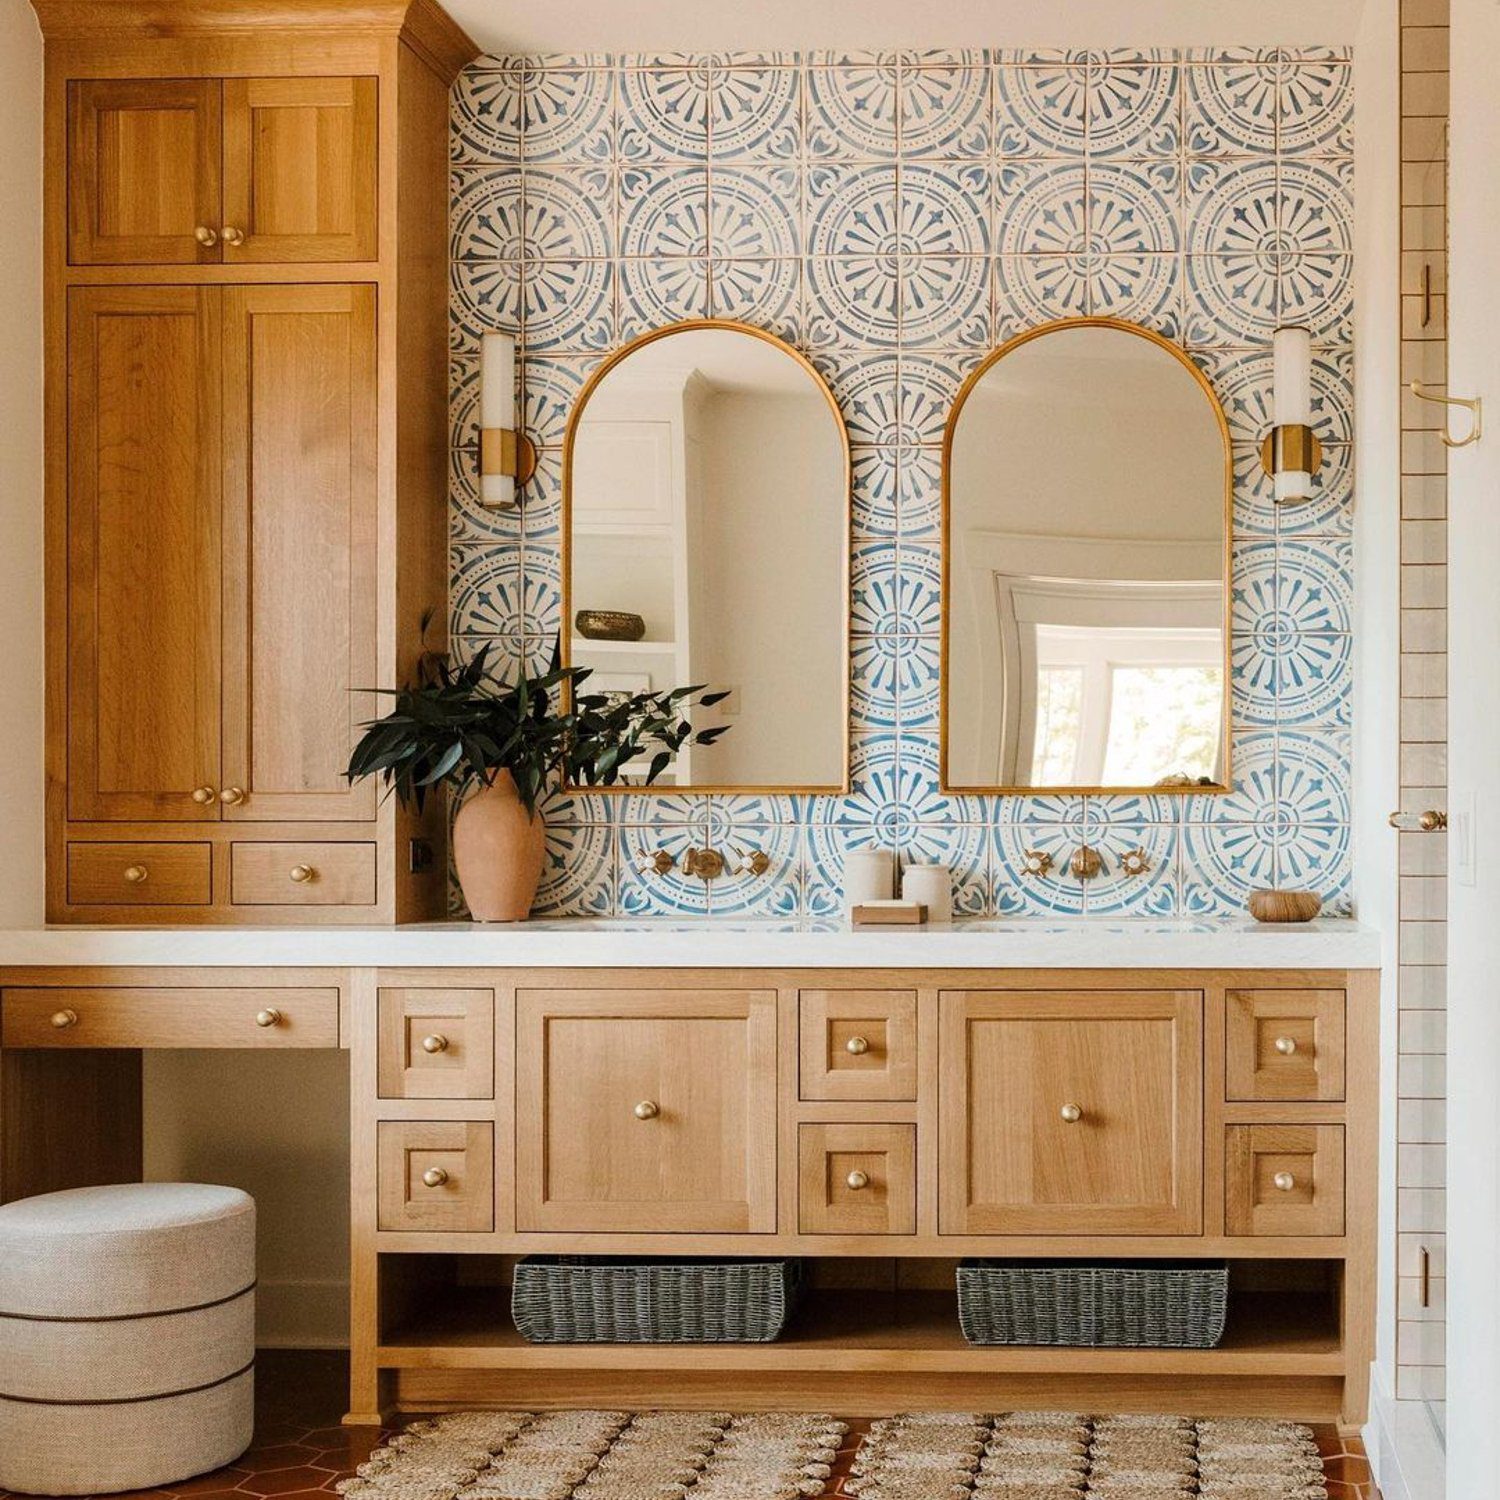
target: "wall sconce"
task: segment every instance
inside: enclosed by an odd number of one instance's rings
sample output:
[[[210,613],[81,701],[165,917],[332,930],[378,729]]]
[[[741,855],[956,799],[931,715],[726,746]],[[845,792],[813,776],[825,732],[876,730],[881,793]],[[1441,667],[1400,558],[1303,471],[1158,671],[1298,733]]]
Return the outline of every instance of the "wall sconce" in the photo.
[[[516,490],[527,483],[536,470],[536,449],[518,427],[515,391],[515,339],[506,333],[485,333],[481,340],[480,401],[480,500],[483,507],[500,510],[516,509]]]
[[[1311,498],[1313,478],[1321,463],[1323,449],[1311,426],[1311,347],[1309,330],[1303,327],[1282,327],[1275,330],[1273,352],[1273,428],[1262,444],[1262,463],[1273,482],[1273,501],[1278,505],[1301,503]]]

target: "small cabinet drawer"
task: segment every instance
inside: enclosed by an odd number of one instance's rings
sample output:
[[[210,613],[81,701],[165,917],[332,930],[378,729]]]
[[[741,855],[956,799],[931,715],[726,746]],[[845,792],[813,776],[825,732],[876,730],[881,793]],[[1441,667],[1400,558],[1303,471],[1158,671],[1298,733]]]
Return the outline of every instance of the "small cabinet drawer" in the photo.
[[[915,992],[888,990],[803,990],[800,995],[800,1095],[807,1101],[910,1101],[916,1098],[917,1056],[917,1012]]]
[[[68,903],[76,905],[207,905],[212,899],[212,849],[207,842],[171,842],[137,843],[90,842],[68,844],[66,860]]]
[[[231,851],[231,901],[236,905],[374,905],[376,898],[376,846],[372,843],[236,842]]]
[[[1340,1235],[1344,1232],[1345,1202],[1344,1126],[1338,1125],[1235,1125],[1226,1128],[1225,1186],[1227,1235],[1310,1236]]]
[[[378,1090],[382,1099],[491,1099],[494,1092],[494,992],[486,989],[384,988],[379,991]]]
[[[915,1126],[910,1124],[803,1124],[799,1132],[799,1229],[803,1234],[913,1234],[916,1228]]]
[[[1225,1044],[1226,1098],[1231,1101],[1339,1101],[1345,1097],[1344,1031],[1345,1027],[1345,992],[1341,989],[1260,989],[1227,991]]]
[[[50,987],[46,988],[7,988],[0,999],[0,1045],[21,1048],[196,1048],[337,1047],[339,1039],[337,988],[286,988]]]
[[[494,1226],[493,1124],[486,1122],[385,1122],[378,1123],[378,1228],[384,1231],[489,1232]]]

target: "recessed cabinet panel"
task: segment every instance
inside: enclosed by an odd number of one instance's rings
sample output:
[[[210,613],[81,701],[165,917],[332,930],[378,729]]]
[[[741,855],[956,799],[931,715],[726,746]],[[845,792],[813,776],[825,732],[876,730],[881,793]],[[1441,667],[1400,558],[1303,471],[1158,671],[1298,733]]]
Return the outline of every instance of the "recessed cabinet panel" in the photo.
[[[491,1122],[423,1122],[385,1121],[378,1123],[378,1228],[383,1231],[488,1232],[494,1228],[494,1128]]]
[[[1341,1235],[1344,1229],[1345,1198],[1344,1126],[1336,1125],[1275,1124],[1227,1127],[1225,1138],[1226,1233],[1233,1235]]]
[[[1202,995],[1198,991],[993,993],[968,991],[943,993],[940,1025],[941,1231],[950,1234],[1193,1234],[1201,1230]]]
[[[1233,1101],[1338,1101],[1345,1097],[1344,1027],[1345,1023],[1345,991],[1256,989],[1226,991],[1226,1097]]]
[[[382,988],[379,993],[378,1050],[379,1096],[386,1099],[490,1099],[494,1093],[494,991],[486,989],[419,988]]]
[[[800,1093],[804,1100],[909,1101],[917,1097],[917,1009],[914,991],[852,990],[802,990],[799,999],[800,1056]]]

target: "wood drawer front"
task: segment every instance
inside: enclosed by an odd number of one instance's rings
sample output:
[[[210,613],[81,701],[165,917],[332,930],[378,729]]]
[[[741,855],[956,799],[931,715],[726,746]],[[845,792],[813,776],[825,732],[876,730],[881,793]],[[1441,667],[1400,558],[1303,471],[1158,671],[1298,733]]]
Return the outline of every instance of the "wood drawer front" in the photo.
[[[1232,1101],[1337,1101],[1345,1098],[1345,991],[1341,989],[1315,990],[1227,990],[1226,995],[1226,1098]]]
[[[800,1097],[809,1101],[911,1101],[916,1099],[917,1063],[917,1009],[915,992],[883,990],[802,990],[799,1001],[800,1063]]]
[[[521,990],[516,995],[516,1227],[523,1231],[681,1233],[770,1233],[776,1230],[777,1108],[777,992],[703,988],[675,990]]]
[[[494,992],[486,989],[384,988],[379,991],[378,1092],[382,1099],[492,1099],[494,1094]]]
[[[68,902],[73,905],[206,905],[212,901],[212,847],[206,842],[163,842],[149,843],[78,842],[68,844],[66,858]]]
[[[911,1124],[801,1124],[799,1131],[799,1230],[805,1234],[914,1234],[916,1227],[915,1126]]]
[[[0,1045],[22,1048],[214,1048],[337,1047],[339,1042],[339,997],[337,988],[285,988],[51,987],[47,988],[7,988],[0,999]]]
[[[1225,1163],[1226,1233],[1233,1235],[1268,1236],[1342,1235],[1345,1217],[1345,1131],[1342,1125],[1239,1125],[1226,1127]]]
[[[373,905],[376,900],[376,845],[372,843],[236,842],[231,849],[231,899],[234,905]]]
[[[489,1232],[494,1224],[494,1171],[493,1124],[489,1122],[411,1122],[383,1121],[377,1125],[378,1227],[381,1231]]]

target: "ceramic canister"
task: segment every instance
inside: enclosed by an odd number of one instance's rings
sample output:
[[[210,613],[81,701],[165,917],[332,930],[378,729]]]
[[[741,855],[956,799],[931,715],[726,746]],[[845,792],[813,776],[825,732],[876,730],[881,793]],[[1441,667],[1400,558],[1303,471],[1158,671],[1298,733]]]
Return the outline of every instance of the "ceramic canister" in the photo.
[[[845,851],[843,867],[844,894],[846,911],[864,902],[891,899],[895,890],[895,862],[894,851],[889,849],[860,849]]]
[[[911,864],[903,872],[901,895],[903,900],[922,904],[926,907],[929,923],[947,923],[952,921],[952,880],[950,868],[941,864]]]

